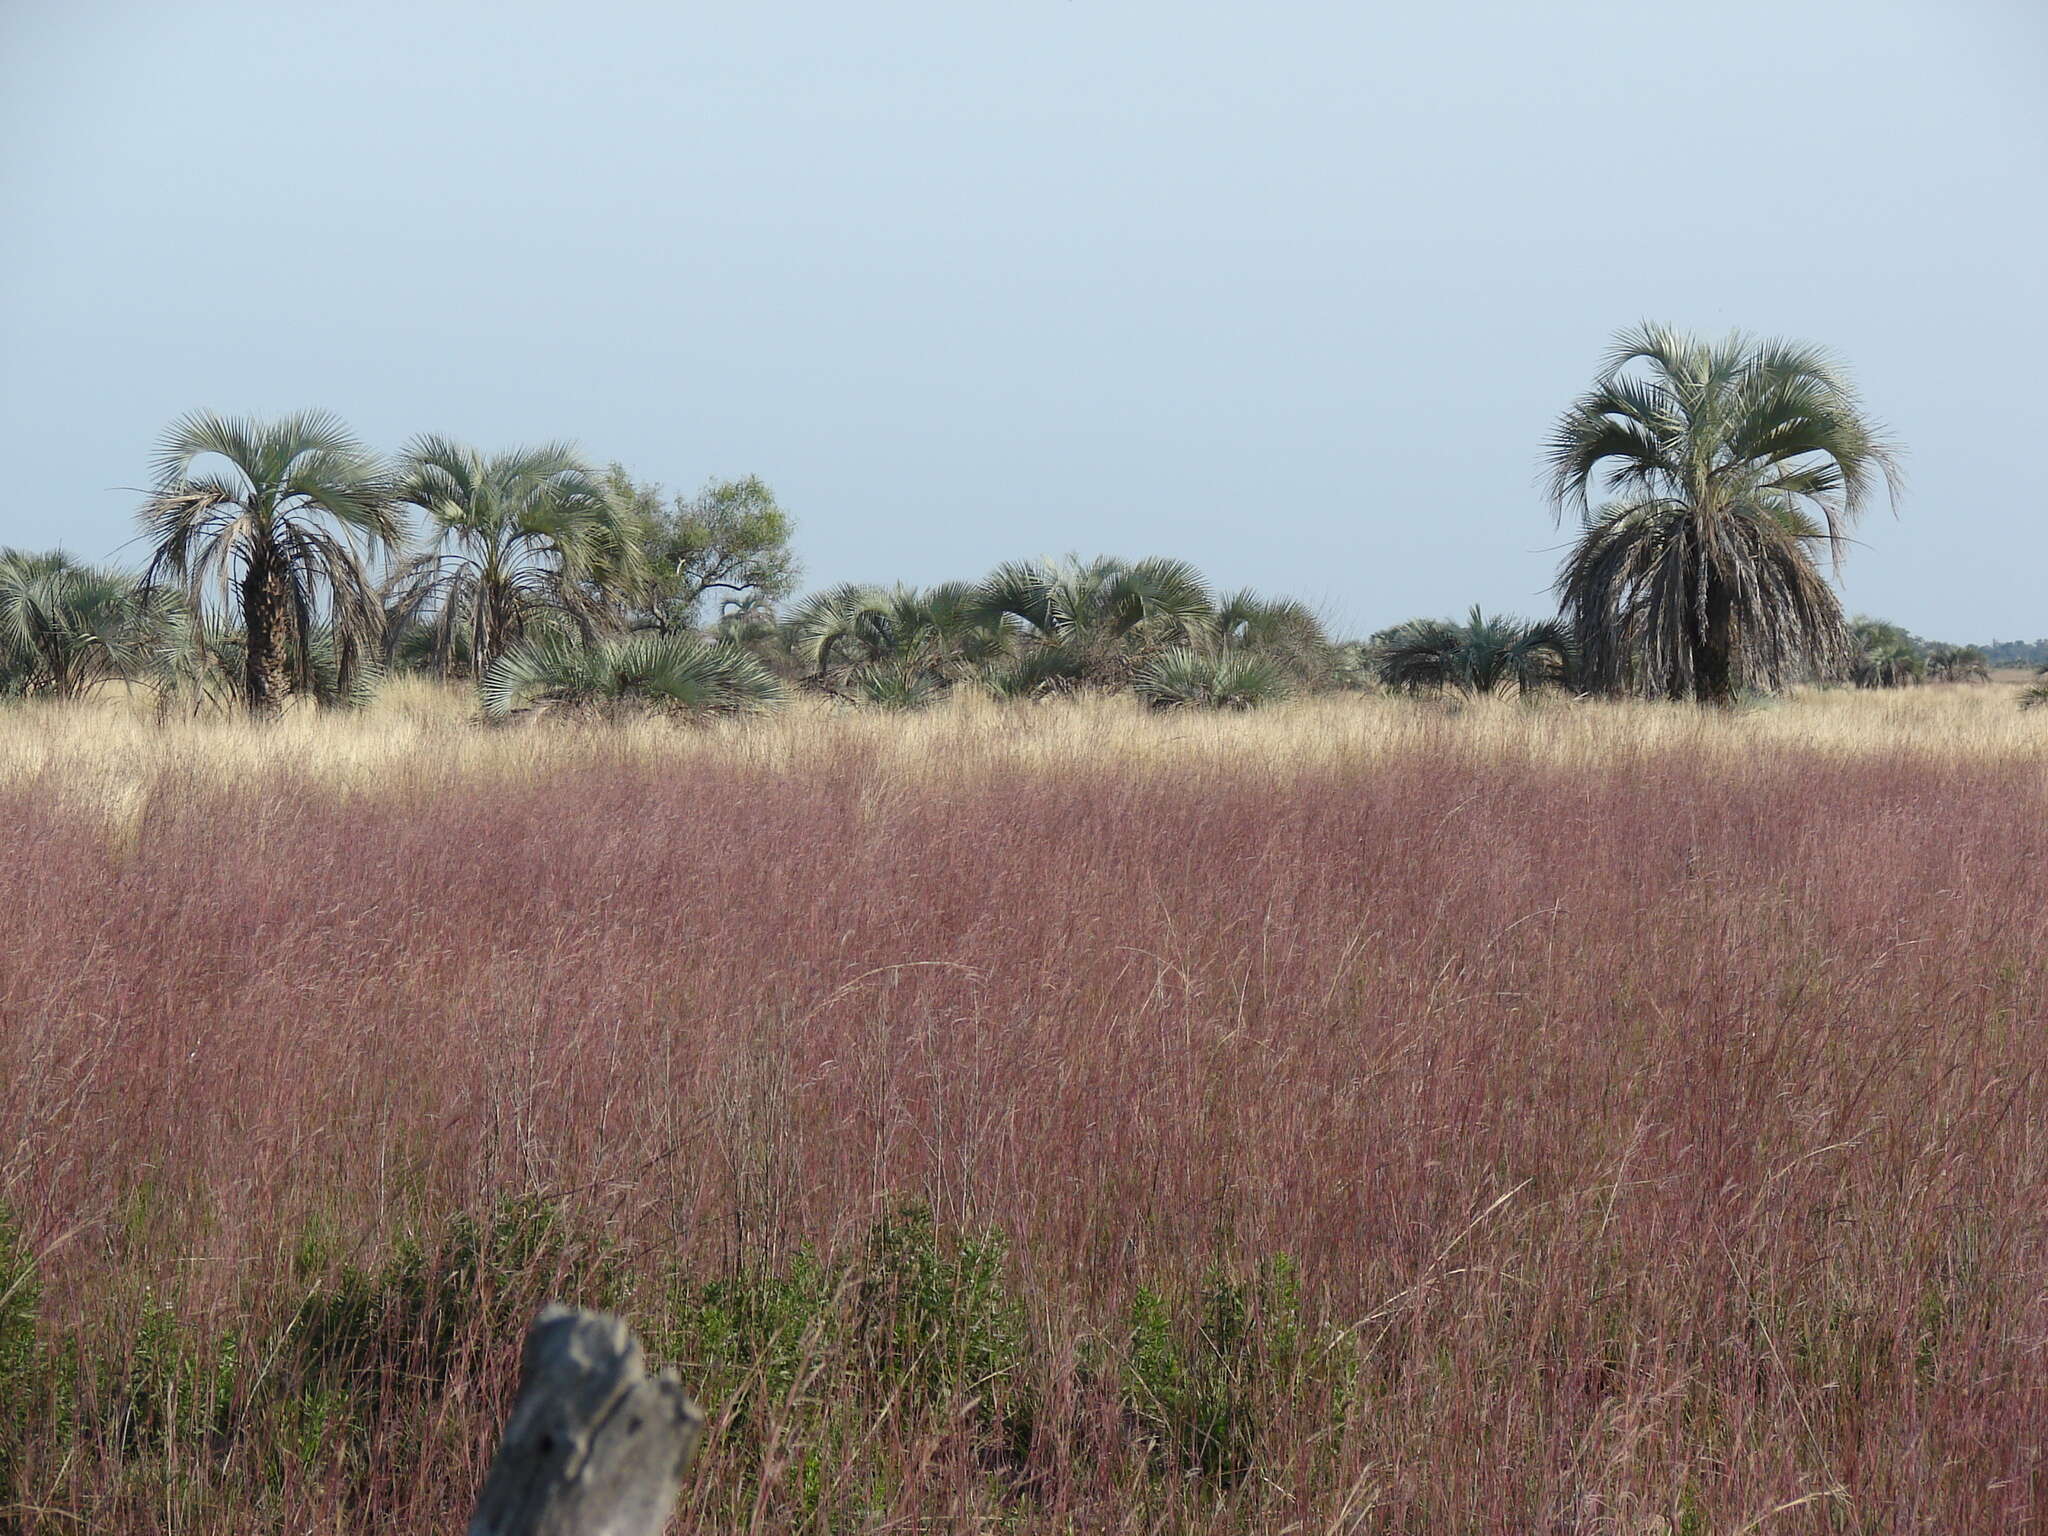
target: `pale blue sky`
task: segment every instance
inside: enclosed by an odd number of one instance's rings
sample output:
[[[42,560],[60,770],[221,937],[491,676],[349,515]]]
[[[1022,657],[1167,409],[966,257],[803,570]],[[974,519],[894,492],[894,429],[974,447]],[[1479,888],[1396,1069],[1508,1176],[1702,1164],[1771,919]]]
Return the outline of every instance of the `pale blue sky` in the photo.
[[[2040,0],[1728,0],[1708,6],[1598,0],[1418,5],[1079,0],[737,4],[392,0],[0,0],[0,448],[12,465],[0,541],[103,555],[128,539],[152,441],[179,412],[333,408],[381,447],[428,428],[496,447],[560,435],[674,487],[759,472],[795,514],[811,580],[974,577],[1001,558],[1067,551],[1186,555],[1221,580],[1310,598],[1348,632],[1470,605],[1543,612],[1560,541],[1535,486],[1541,440],[1616,328],[1644,318],[1810,338],[1844,354],[1909,455],[1901,517],[1871,516],[1846,574],[1849,603],[1943,638],[2048,634],[2048,415],[2038,374],[2048,343],[2048,15]]]

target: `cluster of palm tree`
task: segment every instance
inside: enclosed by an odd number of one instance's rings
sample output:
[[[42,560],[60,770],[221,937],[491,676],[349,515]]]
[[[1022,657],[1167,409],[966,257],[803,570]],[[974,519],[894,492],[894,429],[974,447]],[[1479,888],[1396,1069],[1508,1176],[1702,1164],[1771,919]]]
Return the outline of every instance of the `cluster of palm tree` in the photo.
[[[759,612],[733,612],[719,626],[723,639],[749,649],[802,686],[860,703],[914,708],[963,686],[1009,701],[1077,691],[1129,691],[1154,705],[1247,708],[1339,682],[1336,648],[1313,612],[1300,603],[1244,591],[1220,595],[1184,560],[1100,558],[1007,562],[980,582],[949,582],[926,588],[843,585],[810,595],[779,617]]]
[[[157,485],[142,514],[152,554],[135,599],[158,615],[154,682],[199,701],[235,700],[256,715],[274,714],[293,694],[327,704],[351,702],[394,667],[475,681],[487,715],[562,707],[606,713],[633,699],[693,712],[758,709],[781,698],[781,684],[748,658],[678,625],[708,588],[744,590],[786,579],[786,521],[757,480],[713,487],[705,507],[668,509],[616,469],[602,476],[564,443],[489,455],[435,434],[414,439],[394,462],[374,456],[333,417],[308,412],[262,423],[196,414],[173,426],[159,455]],[[754,543],[702,537],[745,526]]]
[[[1556,581],[1557,618],[1414,619],[1361,642],[1337,643],[1303,604],[1217,589],[1179,559],[1059,559],[1006,563],[981,580],[924,587],[840,585],[783,605],[795,583],[786,519],[759,480],[730,482],[672,506],[615,467],[600,474],[564,443],[491,455],[431,434],[385,460],[324,413],[254,421],[193,414],[167,433],[143,519],[150,559],[139,582],[59,556],[0,552],[0,688],[64,699],[114,680],[148,683],[163,697],[274,713],[291,695],[344,705],[401,668],[473,683],[488,717],[562,709],[603,714],[648,703],[689,713],[760,710],[801,689],[876,708],[915,708],[964,688],[1011,700],[1088,690],[1128,692],[1156,706],[1246,708],[1314,689],[1373,686],[1413,693],[1529,695],[1547,689],[1728,704],[1744,693],[1840,679],[1871,687],[1987,678],[1982,651],[1924,644],[1892,624],[1846,617],[1820,562],[1839,562],[1852,526],[1881,488],[1897,489],[1896,459],[1838,362],[1811,346],[1734,335],[1715,341],[1647,325],[1620,334],[1592,386],[1560,418],[1547,450],[1551,502],[1581,525]]]
[[[1908,687],[1923,683],[1981,683],[1990,681],[1990,668],[1984,651],[1979,647],[1924,642],[1893,622],[1860,616],[1851,621],[1853,652],[1847,676],[1857,687],[1875,689]]]
[[[873,706],[917,707],[964,686],[1013,700],[1086,689],[1130,691],[1158,706],[1253,707],[1335,677],[1338,652],[1306,607],[1242,592],[1221,597],[1184,561],[1073,559],[1005,564],[984,581],[926,588],[838,586],[776,611],[793,577],[785,519],[760,481],[727,482],[678,512],[616,469],[600,475],[563,443],[489,455],[439,436],[416,437],[394,461],[374,456],[333,417],[310,412],[266,422],[191,415],[168,432],[142,518],[150,554],[139,581],[53,555],[0,557],[0,674],[19,692],[69,698],[106,681],[150,684],[162,699],[274,714],[293,696],[332,706],[358,701],[393,669],[473,682],[487,718],[556,711],[603,715],[650,705],[692,715],[763,710],[802,688]],[[724,593],[712,623],[697,623],[700,600]]]

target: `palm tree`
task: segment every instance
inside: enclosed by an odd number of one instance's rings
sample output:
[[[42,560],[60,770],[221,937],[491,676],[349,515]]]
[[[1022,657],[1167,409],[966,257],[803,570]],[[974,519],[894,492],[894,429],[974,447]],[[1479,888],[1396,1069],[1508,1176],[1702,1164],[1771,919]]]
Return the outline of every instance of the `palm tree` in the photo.
[[[1896,461],[1840,366],[1815,347],[1733,334],[1718,342],[1648,325],[1619,335],[1594,386],[1562,416],[1549,445],[1550,494],[1558,510],[1576,506],[1584,516],[1583,531],[1556,584],[1589,681],[1604,689],[1728,704],[1742,687],[1777,688],[1801,675],[1828,675],[1845,663],[1850,646],[1839,603],[1809,556],[1809,545],[1825,544],[1838,561],[1849,529],[1881,480],[1896,491]],[[1597,481],[1617,500],[1593,511],[1589,494]]]
[[[1860,688],[1896,688],[1914,685],[1925,680],[1927,673],[1926,657],[1919,643],[1899,625],[1885,621],[1858,616],[1851,627],[1855,650],[1849,668],[1850,679]]]
[[[571,447],[559,443],[486,456],[474,449],[432,434],[411,441],[401,459],[399,501],[421,510],[431,545],[398,573],[398,608],[421,617],[428,635],[430,666],[443,675],[465,667],[481,677],[543,612],[571,616],[588,635],[591,604],[585,601],[586,584],[607,584],[633,562],[633,542],[612,497]]]
[[[786,698],[785,686],[753,656],[694,636],[644,631],[586,641],[569,634],[551,634],[515,646],[496,661],[482,680],[480,695],[486,718],[498,722],[527,711],[605,717],[651,709],[688,717],[764,712]]]
[[[1102,556],[1086,562],[1075,559],[1011,563],[998,567],[978,588],[977,603],[991,617],[1015,621],[1025,627],[1024,649],[1057,651],[1059,659],[1033,665],[1048,678],[1067,677],[1106,687],[1125,685],[1146,662],[1168,650],[1212,641],[1217,637],[1215,597],[1197,570],[1185,561],[1155,557],[1132,561]]]
[[[365,557],[399,542],[400,527],[386,470],[335,417],[306,411],[268,422],[198,413],[182,418],[168,431],[157,457],[157,485],[141,516],[153,548],[144,583],[146,592],[168,577],[177,579],[192,610],[203,617],[209,595],[226,603],[240,619],[244,640],[241,697],[252,714],[273,715],[293,690],[323,695],[311,653],[324,617],[336,637],[344,686],[355,671],[357,653],[376,643],[382,608],[363,564]]]
[[[1414,620],[1376,636],[1378,678],[1384,686],[1413,693],[1447,690],[1474,696],[1495,696],[1511,690],[1522,696],[1568,681],[1573,664],[1569,632],[1555,622],[1534,623],[1510,616],[1486,617],[1476,605],[1464,624],[1443,620]]]
[[[1132,689],[1154,709],[1189,708],[1248,710],[1292,697],[1296,685],[1280,659],[1257,651],[1229,650],[1205,652],[1183,645],[1158,654],[1137,670]]]
[[[1321,685],[1333,681],[1341,660],[1320,619],[1309,606],[1297,600],[1267,598],[1246,588],[1221,598],[1211,620],[1217,644],[1226,651],[1255,652],[1278,665],[1303,685]]]
[[[0,691],[72,699],[99,682],[129,677],[141,661],[150,609],[160,605],[143,603],[131,579],[77,562],[62,552],[37,553],[0,549]]]
[[[972,668],[1003,654],[1011,638],[1001,616],[987,611],[970,585],[953,581],[922,589],[900,585],[889,589],[846,583],[800,600],[782,624],[785,651],[798,660],[812,686],[834,690],[852,669],[923,675],[932,689],[943,689]]]
[[[1925,661],[1927,675],[1930,681],[1956,683],[1980,683],[1991,681],[1987,656],[1978,646],[1937,644],[1927,650]]]
[[[2024,710],[2048,707],[2048,666],[2043,666],[2036,671],[2039,680],[2022,690],[2019,700],[2019,707]]]

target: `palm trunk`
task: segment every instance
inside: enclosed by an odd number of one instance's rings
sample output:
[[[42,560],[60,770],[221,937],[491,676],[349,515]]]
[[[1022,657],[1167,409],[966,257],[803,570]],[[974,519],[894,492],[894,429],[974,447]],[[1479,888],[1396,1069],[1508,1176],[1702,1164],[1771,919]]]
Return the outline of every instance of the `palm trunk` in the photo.
[[[1695,691],[1699,702],[1725,707],[1735,703],[1734,670],[1734,622],[1732,594],[1726,582],[1710,570],[1707,575],[1706,609],[1704,631],[1700,637],[1695,664]]]
[[[250,712],[262,718],[279,714],[290,686],[289,651],[290,592],[283,568],[267,550],[252,557],[241,584],[245,642],[245,697]]]

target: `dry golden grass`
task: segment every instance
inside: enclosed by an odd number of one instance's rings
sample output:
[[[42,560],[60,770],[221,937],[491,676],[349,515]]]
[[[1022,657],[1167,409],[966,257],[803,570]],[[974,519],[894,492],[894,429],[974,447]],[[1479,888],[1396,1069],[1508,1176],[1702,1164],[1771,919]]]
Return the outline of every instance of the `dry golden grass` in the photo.
[[[344,790],[396,793],[556,778],[589,761],[682,761],[709,755],[776,773],[797,772],[818,757],[858,752],[884,783],[1022,767],[1047,771],[1166,763],[1283,778],[1366,763],[1415,748],[1601,771],[1666,754],[1736,766],[1759,752],[2048,764],[2048,720],[2018,711],[2010,685],[1938,686],[1892,692],[1810,691],[1755,708],[1722,713],[1678,705],[1560,700],[1457,702],[1354,695],[1325,696],[1248,714],[1156,713],[1124,698],[1009,706],[968,698],[916,715],[846,709],[806,698],[775,717],[686,729],[654,719],[620,726],[484,727],[466,690],[402,679],[360,714],[294,713],[268,726],[216,715],[160,721],[143,703],[113,698],[70,708],[22,705],[0,713],[0,784],[39,777],[79,801],[116,812],[164,776],[231,784],[274,767],[287,767]]]

